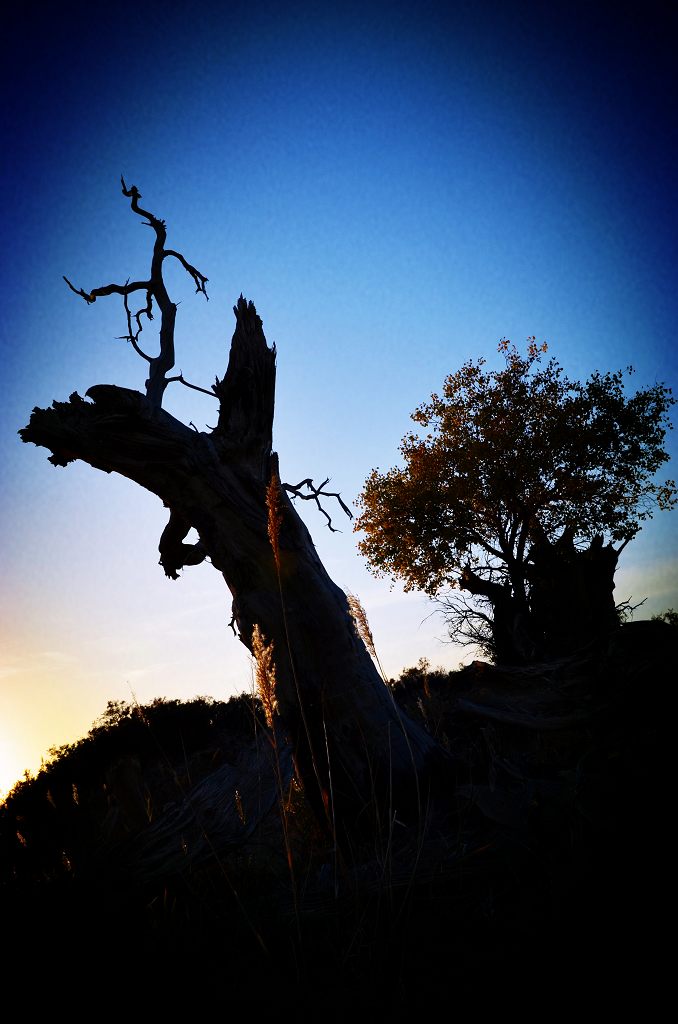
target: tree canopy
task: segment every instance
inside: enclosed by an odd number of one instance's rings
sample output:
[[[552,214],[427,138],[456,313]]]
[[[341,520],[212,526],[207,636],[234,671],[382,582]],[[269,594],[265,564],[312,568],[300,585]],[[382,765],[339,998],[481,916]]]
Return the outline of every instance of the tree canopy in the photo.
[[[570,379],[555,358],[543,359],[548,347],[530,338],[525,356],[506,338],[498,346],[506,364],[499,370],[487,370],[485,359],[471,360],[446,378],[442,392],[417,408],[411,417],[423,431],[410,431],[399,446],[405,465],[383,472],[372,470],[359,501],[362,510],[355,529],[365,531],[359,547],[374,572],[404,581],[405,587],[437,595],[449,588],[461,588],[474,596],[474,607],[451,600],[452,624],[458,639],[483,643],[496,655],[496,621],[502,605],[523,619],[534,653],[541,646],[536,618],[544,614],[545,581],[566,564],[577,567],[579,589],[587,584],[585,565],[606,558],[613,573],[618,555],[656,509],[669,509],[677,502],[674,480],[655,481],[655,474],[668,459],[664,444],[673,397],[670,389],[660,382],[627,397],[623,380],[634,371],[595,372],[584,382]]]

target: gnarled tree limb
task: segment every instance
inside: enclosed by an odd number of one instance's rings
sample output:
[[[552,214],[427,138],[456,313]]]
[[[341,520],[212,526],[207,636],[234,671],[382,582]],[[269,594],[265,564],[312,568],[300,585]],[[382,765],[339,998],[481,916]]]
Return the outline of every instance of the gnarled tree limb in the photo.
[[[137,311],[134,315],[137,325],[137,330],[135,333],[132,326],[132,316],[127,299],[127,294],[124,295],[123,300],[128,326],[128,334],[120,339],[129,341],[137,353],[148,362],[152,362],[152,357],[148,356],[140,347],[138,343],[138,337],[142,330],[142,326],[140,320],[142,313],[146,313],[148,318],[152,320],[151,304],[152,300],[149,292],[147,298],[147,305],[144,309]]]
[[[83,297],[88,304],[93,304],[97,297],[102,297],[114,294],[118,294],[126,296],[135,291],[144,290],[149,290],[151,282],[145,281],[140,281],[132,283],[127,282],[123,285],[112,283],[108,285],[95,288],[89,292],[85,292],[82,288],[78,289],[73,285],[67,277],[63,274],[63,279],[74,293]]]
[[[211,391],[186,381],[182,373],[166,379],[167,384],[174,382],[179,382],[188,388],[202,393],[214,398],[216,397],[213,390]]]
[[[131,343],[138,355],[149,363],[149,375],[146,381],[146,395],[154,406],[161,406],[164,392],[168,382],[167,375],[175,364],[174,332],[177,306],[171,300],[167,292],[163,277],[163,261],[169,257],[177,259],[192,279],[196,287],[196,292],[202,293],[207,300],[206,284],[209,279],[187,261],[182,254],[172,249],[164,249],[167,235],[165,222],[139,206],[141,194],[136,186],[128,187],[121,176],[122,194],[131,200],[131,210],[145,219],[144,223],[151,227],[156,235],[152,256],[150,278],[146,281],[127,282],[123,285],[113,283],[87,291],[76,287],[64,276],[66,282],[70,289],[91,304],[99,297],[115,294],[123,295],[129,333],[123,337]],[[154,298],[161,312],[160,339],[160,351],[156,357],[150,357],[140,347],[138,341],[142,328],[141,318],[144,314],[148,320],[153,320],[152,305]],[[142,290],[147,292],[146,306],[132,314],[127,299],[131,293]],[[137,327],[136,333],[132,327],[132,315],[136,321]],[[181,375],[172,379],[186,383]],[[206,390],[193,385],[187,385],[197,390]]]
[[[176,258],[182,265],[187,272],[192,278],[196,286],[196,293],[200,293],[204,294],[207,301],[209,300],[205,286],[209,279],[203,275],[194,267],[186,261],[182,254],[173,250],[164,249],[163,258],[164,259],[170,256]]]
[[[199,541],[194,544],[186,544],[182,542],[192,527],[191,522],[178,512],[172,511],[170,515],[170,519],[161,536],[159,544],[160,559],[159,564],[163,566],[166,575],[170,578],[179,579],[179,570],[188,565],[197,565],[205,560],[207,553],[203,544]]]
[[[353,515],[342,499],[339,492],[328,492],[323,489],[331,478],[327,477],[319,487],[314,486],[312,478],[306,478],[294,485],[282,482],[281,486],[293,499],[310,500],[315,501],[318,508],[327,520],[327,526],[331,532],[340,532],[332,524],[332,519],[320,502],[320,497],[329,497],[336,498],[339,504],[349,519],[353,519]],[[309,493],[304,494],[301,489],[307,486]]]

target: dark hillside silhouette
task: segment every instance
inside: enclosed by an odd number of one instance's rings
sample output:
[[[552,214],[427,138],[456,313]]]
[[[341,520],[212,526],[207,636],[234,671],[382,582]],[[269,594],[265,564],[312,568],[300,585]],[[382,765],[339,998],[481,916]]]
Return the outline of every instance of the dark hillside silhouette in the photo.
[[[285,776],[281,790],[262,815],[254,791],[245,790],[252,742],[271,751],[274,738],[259,700],[244,695],[227,702],[158,700],[142,708],[112,703],[84,741],[56,751],[35,779],[19,783],[0,810],[0,882],[5,930],[16,939],[6,967],[19,969],[38,936],[59,935],[59,942],[30,956],[43,977],[77,968],[79,977],[96,977],[103,961],[112,975],[138,963],[153,980],[153,1001],[171,997],[212,998],[225,986],[288,1019],[322,1005],[324,1019],[342,1021],[356,1004],[400,1019],[435,1010],[440,998],[496,1008],[518,1001],[525,1007],[540,1006],[557,991],[559,1002],[604,997],[609,1007],[643,994],[660,949],[655,920],[665,884],[656,862],[655,835],[665,807],[658,728],[649,691],[671,680],[677,667],[675,627],[660,621],[621,626],[596,671],[586,662],[507,670],[480,663],[450,674],[421,663],[388,685],[399,707],[466,767],[455,794],[456,824],[413,841],[398,821],[389,840],[343,857],[319,826],[302,790]],[[236,781],[242,768],[244,785],[229,803],[214,779]],[[246,821],[255,809],[251,832],[227,833],[233,810]],[[191,828],[186,809],[198,807],[200,828]],[[262,771],[259,792],[268,801],[268,779]],[[177,831],[162,826],[179,820]]]

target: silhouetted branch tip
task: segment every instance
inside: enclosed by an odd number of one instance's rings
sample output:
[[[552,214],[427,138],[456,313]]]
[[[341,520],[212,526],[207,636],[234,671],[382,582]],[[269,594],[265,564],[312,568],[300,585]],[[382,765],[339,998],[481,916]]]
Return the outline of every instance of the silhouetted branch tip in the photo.
[[[182,254],[174,250],[169,250],[165,249],[163,253],[163,259],[169,256],[176,258],[181,264],[193,280],[196,286],[196,293],[202,293],[209,302],[209,297],[206,291],[206,283],[210,280],[189,263]]]
[[[166,378],[166,383],[178,382],[191,389],[205,394],[213,398],[217,398],[213,391],[214,390],[209,390],[193,384],[185,380],[182,373],[175,376]]]
[[[141,196],[141,194],[136,186],[132,185],[130,189],[127,188],[123,175],[121,175],[121,182],[122,190],[123,194],[127,197],[131,197],[138,200]]]
[[[85,292],[82,288],[79,289],[75,287],[65,275],[63,275],[63,279],[67,284],[70,289],[76,294],[80,296],[85,299],[88,304],[92,304],[96,298],[93,294]]]
[[[318,508],[327,520],[327,526],[331,532],[341,532],[332,525],[332,519],[320,502],[320,497],[328,497],[335,498],[348,518],[352,519],[353,515],[342,499],[339,492],[328,492],[323,489],[329,482],[330,478],[326,478],[320,486],[316,487],[311,478],[305,478],[296,485],[285,483],[281,485],[293,499],[311,500],[315,502]],[[310,493],[305,494],[300,490],[305,486]]]
[[[147,219],[148,225],[154,229],[158,238],[164,245],[164,239],[166,235],[165,226],[165,222],[139,206],[139,201],[141,194],[138,188],[134,184],[128,189],[122,175],[121,177],[122,191],[124,196],[131,199],[131,209],[138,215]]]

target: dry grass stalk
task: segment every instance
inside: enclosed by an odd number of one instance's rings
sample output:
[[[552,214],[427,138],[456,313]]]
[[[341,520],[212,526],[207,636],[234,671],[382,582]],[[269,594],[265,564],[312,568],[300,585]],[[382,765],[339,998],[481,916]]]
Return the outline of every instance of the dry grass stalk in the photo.
[[[357,634],[362,640],[365,646],[377,665],[385,683],[387,679],[377,653],[373,636],[365,610],[358,596],[349,592],[347,595],[348,606]]]
[[[377,660],[376,650],[373,635],[367,617],[365,610],[358,596],[349,592],[347,596],[349,610],[355,626],[358,635],[363,641],[367,649],[372,656]]]
[[[280,571],[280,551],[279,540],[283,517],[281,498],[281,490],[279,477],[274,473],[271,477],[266,494],[266,502],[268,514],[268,536],[273,550],[276,567]]]
[[[272,728],[274,716],[277,712],[277,701],[275,693],[276,685],[276,676],[273,658],[273,643],[267,645],[259,626],[255,623],[252,634],[252,648],[256,663],[256,674],[255,674],[257,690],[262,703],[268,728]]]

